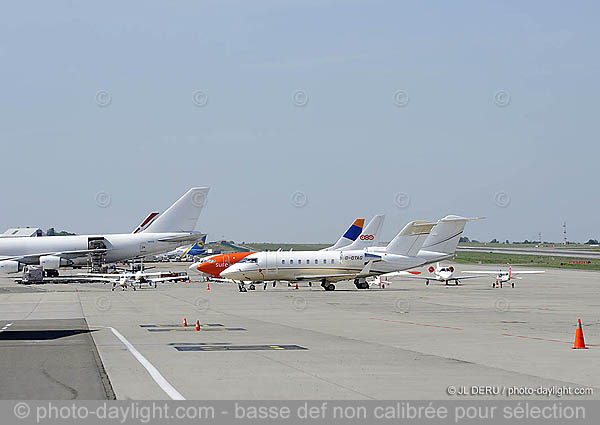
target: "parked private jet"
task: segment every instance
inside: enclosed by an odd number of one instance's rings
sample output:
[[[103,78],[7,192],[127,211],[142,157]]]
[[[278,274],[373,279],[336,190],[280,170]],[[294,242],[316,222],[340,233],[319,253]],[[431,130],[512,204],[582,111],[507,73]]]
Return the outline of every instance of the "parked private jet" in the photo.
[[[460,281],[461,280],[485,277],[484,275],[464,275],[458,276],[454,274],[455,270],[453,266],[440,266],[439,261],[435,267],[431,266],[428,267],[428,272],[433,275],[418,276],[414,275],[408,277],[415,279],[420,279],[425,280],[426,285],[429,285],[430,280],[433,280],[444,283],[447,285],[454,280],[455,285],[459,285]]]
[[[321,252],[340,250],[359,240],[367,247],[374,245],[378,239],[379,233],[385,218],[385,215],[377,215],[367,224],[363,232],[364,219],[360,218],[356,219],[342,235],[335,244],[330,247],[321,250]],[[207,274],[214,279],[221,279],[221,272],[250,255],[255,254],[255,252],[239,252],[235,253],[220,254],[207,257],[198,262],[191,265],[189,269],[194,269],[201,273]],[[249,288],[254,290],[254,284],[250,283]],[[225,280],[231,281],[230,278]],[[244,288],[241,285],[240,289]]]
[[[248,280],[253,281],[276,280],[299,281],[320,281],[324,289],[330,291],[335,289],[334,283],[343,280],[352,280],[359,289],[368,289],[367,277],[410,269],[452,257],[467,221],[472,219],[450,215],[434,223],[415,221],[407,224],[402,230],[386,247],[367,249],[360,239],[339,251],[259,252],[248,256],[241,261],[221,272],[221,276],[240,281]]]

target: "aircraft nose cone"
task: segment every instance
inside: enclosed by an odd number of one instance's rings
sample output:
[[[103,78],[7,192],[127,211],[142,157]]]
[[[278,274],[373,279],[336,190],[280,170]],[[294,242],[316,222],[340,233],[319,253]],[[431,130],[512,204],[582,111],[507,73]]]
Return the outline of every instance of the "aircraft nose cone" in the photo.
[[[189,270],[199,270],[199,268],[201,264],[200,262],[196,262],[189,266]]]
[[[221,272],[221,276],[227,278],[236,278],[239,273],[239,270],[237,269],[233,269],[230,267]]]

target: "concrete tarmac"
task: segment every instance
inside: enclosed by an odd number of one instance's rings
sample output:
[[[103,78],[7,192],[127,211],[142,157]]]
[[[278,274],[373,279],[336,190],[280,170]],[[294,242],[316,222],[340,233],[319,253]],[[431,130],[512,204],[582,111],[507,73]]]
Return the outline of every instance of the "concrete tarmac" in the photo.
[[[422,280],[395,280],[385,289],[357,290],[351,282],[341,282],[333,293],[302,283],[298,290],[282,285],[240,293],[235,285],[211,283],[211,290],[195,276],[190,283],[165,284],[152,288],[112,292],[107,284],[59,284],[19,287],[6,277],[0,278],[0,322],[84,318],[93,332],[87,333],[94,341],[117,399],[169,399],[174,393],[157,382],[156,372],[181,396],[190,399],[440,399],[461,397],[448,394],[448,387],[496,386],[505,394],[463,396],[473,398],[549,398],[545,396],[508,397],[506,388],[571,387],[593,392],[561,398],[600,399],[600,272],[550,270],[540,275],[532,275],[516,282],[516,288],[491,289],[491,278],[474,279],[447,286],[433,282],[427,287]],[[588,350],[572,350],[577,318],[582,318]],[[17,348],[13,356],[46,348],[34,344]],[[32,398],[57,398],[40,386],[39,392],[26,395]],[[200,331],[180,326],[185,316],[190,327],[199,319]],[[188,267],[173,263],[158,267],[179,271]],[[457,270],[479,269],[483,266],[459,265]],[[151,364],[155,371],[145,368],[138,354]],[[52,365],[47,371],[52,377],[56,370]],[[0,358],[4,358],[4,347],[0,344]],[[2,369],[11,368],[10,363],[2,363]],[[61,355],[49,352],[42,357]],[[76,335],[54,339],[59,341]]]
[[[54,399],[58,400],[81,399],[113,399],[114,395],[107,376],[103,368],[85,319],[45,319],[43,320],[14,320],[0,322],[0,367],[0,399]]]

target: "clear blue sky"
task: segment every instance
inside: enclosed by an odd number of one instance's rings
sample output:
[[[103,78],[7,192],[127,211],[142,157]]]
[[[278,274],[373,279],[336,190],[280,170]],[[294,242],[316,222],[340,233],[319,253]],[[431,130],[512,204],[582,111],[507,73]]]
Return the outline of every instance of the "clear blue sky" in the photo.
[[[213,239],[310,242],[334,241],[353,218],[385,213],[384,239],[390,239],[409,219],[437,219],[449,213],[489,217],[468,227],[466,235],[479,239],[534,239],[540,231],[544,239],[561,240],[561,223],[566,219],[570,240],[600,238],[598,182],[598,130],[600,7],[597,2],[511,1],[496,2],[352,1],[176,1],[87,2],[73,1],[4,2],[0,8],[0,127],[3,192],[0,227],[29,225],[92,233],[130,231],[150,209],[162,210],[191,186],[207,185],[212,187],[200,227]],[[104,208],[97,206],[97,192],[108,192],[111,204]],[[297,190],[306,195],[306,205],[297,208],[291,200]],[[396,193],[409,194],[409,205],[399,209]]]

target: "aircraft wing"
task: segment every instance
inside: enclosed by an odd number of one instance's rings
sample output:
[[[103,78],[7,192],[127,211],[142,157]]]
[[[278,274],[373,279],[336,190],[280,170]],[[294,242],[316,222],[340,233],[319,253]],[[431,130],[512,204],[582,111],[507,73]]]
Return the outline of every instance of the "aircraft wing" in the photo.
[[[69,259],[81,257],[86,255],[92,252],[96,252],[103,253],[109,251],[106,249],[88,249],[84,250],[62,251],[42,253],[30,254],[19,256],[0,258],[2,260],[9,260],[20,261],[24,263],[31,261],[39,260],[39,257],[46,256],[57,256],[62,258]]]
[[[171,236],[158,239],[158,242],[196,242],[201,239],[204,235],[205,234],[200,233],[190,232],[190,233],[183,235]]]
[[[81,276],[87,279],[93,280],[112,281],[119,280],[124,277],[128,279],[135,279],[137,274],[129,272],[124,273],[79,273],[78,276]]]
[[[317,280],[321,279],[338,278],[348,278],[356,276],[356,273],[338,273],[340,274],[313,275],[297,276],[296,275],[295,280]]]
[[[370,275],[370,270],[374,261],[369,261],[363,268],[360,272],[356,273],[354,272],[344,273],[330,274],[316,275],[296,276],[295,280],[317,280],[324,279],[332,281],[337,280],[342,280],[360,277],[366,277]]]
[[[546,271],[512,271],[511,273],[512,275],[525,274],[536,274],[543,273]]]
[[[500,273],[504,273],[508,274],[508,272],[494,271],[483,271],[479,270],[477,271],[463,271],[466,273],[471,273],[488,274],[494,274],[496,275]]]
[[[486,277],[488,275],[480,274],[482,275],[477,275],[459,276],[453,277],[452,280],[458,280],[469,279]]]
[[[153,283],[158,282],[176,281],[180,281],[183,279],[187,280],[189,276],[182,275],[180,276],[173,276],[165,277],[153,278],[147,279],[148,281]]]

